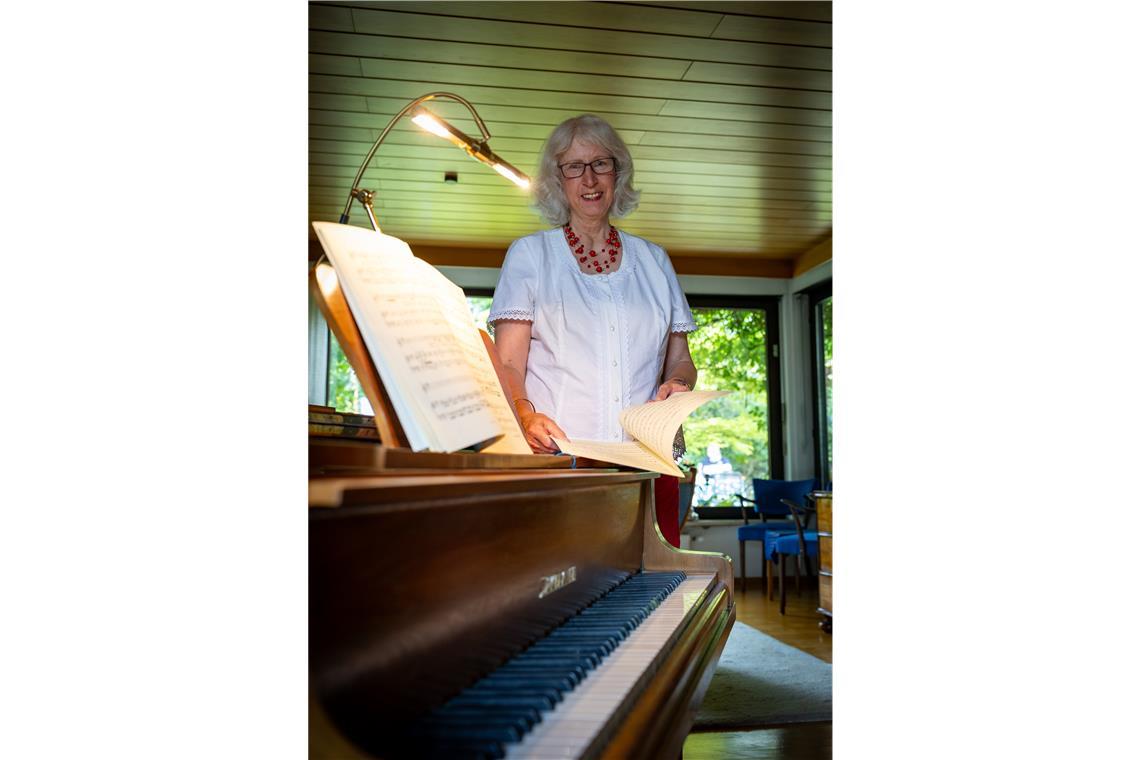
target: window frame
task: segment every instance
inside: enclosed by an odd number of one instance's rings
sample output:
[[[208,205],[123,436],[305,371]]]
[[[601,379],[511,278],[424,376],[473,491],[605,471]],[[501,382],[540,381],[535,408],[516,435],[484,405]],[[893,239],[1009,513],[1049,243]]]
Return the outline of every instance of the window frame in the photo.
[[[333,338],[329,327],[313,293],[309,288],[308,297],[309,314],[308,319],[308,400],[309,405],[327,406],[330,367]]]
[[[826,416],[826,396],[823,392],[826,379],[823,375],[823,326],[817,315],[818,307],[824,300],[832,297],[832,281],[829,279],[801,292],[808,298],[808,321],[811,344],[810,356],[811,370],[812,416],[812,433],[814,438],[813,455],[815,476],[825,488],[832,479],[831,468],[827,466],[827,432],[824,428]]]

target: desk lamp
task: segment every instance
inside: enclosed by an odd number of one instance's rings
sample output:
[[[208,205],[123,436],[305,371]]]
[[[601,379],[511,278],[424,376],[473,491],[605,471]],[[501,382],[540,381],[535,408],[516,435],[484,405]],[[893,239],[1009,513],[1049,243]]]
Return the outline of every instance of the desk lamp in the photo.
[[[344,225],[348,222],[350,209],[354,198],[360,201],[367,213],[374,230],[381,231],[372,207],[373,192],[359,187],[362,176],[376,151],[396,122],[404,115],[413,112],[412,121],[425,130],[450,141],[474,159],[489,166],[502,176],[524,189],[529,187],[530,182],[527,176],[490,150],[487,143],[491,136],[485,124],[469,101],[455,94],[444,92],[433,92],[417,98],[409,103],[394,116],[381,133],[365,157],[353,181],[351,189],[339,222]],[[450,98],[463,104],[471,113],[482,135],[482,140],[475,140],[424,108],[421,103],[438,98]]]

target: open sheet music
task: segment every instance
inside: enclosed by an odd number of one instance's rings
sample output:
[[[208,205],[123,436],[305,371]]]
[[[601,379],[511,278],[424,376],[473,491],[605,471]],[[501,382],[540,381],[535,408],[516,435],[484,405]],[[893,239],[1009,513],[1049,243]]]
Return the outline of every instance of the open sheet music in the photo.
[[[339,278],[342,289],[412,450],[451,452],[493,441],[480,449],[487,452],[531,454],[471,316],[463,291],[429,264],[415,257],[407,244],[397,238],[362,228],[325,222],[313,222],[316,233]]]
[[[636,441],[619,443],[595,441],[571,441],[556,437],[552,438],[563,453],[629,466],[679,477],[683,474],[672,458],[672,444],[678,429],[685,418],[701,405],[715,398],[728,394],[724,391],[693,391],[674,394],[663,401],[655,401],[625,409],[618,418],[622,428]]]

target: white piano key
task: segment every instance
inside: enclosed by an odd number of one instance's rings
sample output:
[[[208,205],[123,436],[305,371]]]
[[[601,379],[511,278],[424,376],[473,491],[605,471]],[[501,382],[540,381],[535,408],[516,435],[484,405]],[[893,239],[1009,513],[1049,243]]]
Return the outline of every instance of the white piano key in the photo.
[[[543,719],[519,743],[508,745],[506,757],[513,760],[532,759],[574,758],[582,755],[609,718],[630,695],[635,684],[651,665],[668,640],[686,619],[689,611],[702,594],[713,585],[716,577],[712,573],[689,576],[607,657],[552,710],[543,714]]]

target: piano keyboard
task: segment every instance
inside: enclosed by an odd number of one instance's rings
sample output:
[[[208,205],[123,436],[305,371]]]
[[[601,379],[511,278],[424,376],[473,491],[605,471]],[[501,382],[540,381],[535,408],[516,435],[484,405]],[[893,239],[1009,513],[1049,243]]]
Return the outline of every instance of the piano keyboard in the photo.
[[[665,572],[634,574],[531,646],[408,728],[401,743],[418,757],[479,758],[552,758],[581,757],[649,670],[660,653],[685,621],[688,610],[713,583],[715,576]]]
[[[649,615],[610,656],[558,705],[519,743],[508,748],[507,758],[575,758],[584,755],[606,722],[632,694],[641,679],[684,622],[690,609],[713,584],[716,575],[689,575]]]

